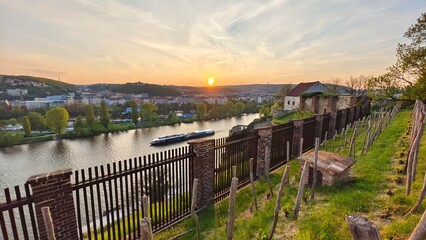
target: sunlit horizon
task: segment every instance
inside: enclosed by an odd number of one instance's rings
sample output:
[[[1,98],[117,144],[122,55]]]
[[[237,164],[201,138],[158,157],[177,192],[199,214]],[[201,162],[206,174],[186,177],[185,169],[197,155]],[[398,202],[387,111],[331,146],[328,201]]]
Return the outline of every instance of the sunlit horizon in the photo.
[[[74,84],[143,82],[157,84],[189,86],[219,86],[247,84],[284,84],[315,81],[326,81],[337,77],[345,80],[351,76],[383,74],[395,61],[397,44],[404,41],[403,34],[426,9],[424,0],[352,1],[326,2],[322,1],[294,2],[276,0],[268,1],[187,1],[183,2],[114,0],[96,1],[55,1],[43,0],[36,3],[26,0],[0,0],[0,74],[15,75],[28,75],[55,79]],[[213,75],[216,83],[210,85],[207,81]]]

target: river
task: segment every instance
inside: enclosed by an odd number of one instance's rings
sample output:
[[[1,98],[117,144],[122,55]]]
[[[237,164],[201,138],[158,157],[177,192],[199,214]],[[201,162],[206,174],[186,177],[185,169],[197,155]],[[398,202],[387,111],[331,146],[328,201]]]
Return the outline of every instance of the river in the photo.
[[[228,136],[228,132],[233,126],[241,124],[246,125],[258,117],[258,114],[250,114],[240,117],[236,117],[214,121],[196,122],[192,123],[131,130],[124,132],[104,134],[88,138],[72,139],[43,142],[21,145],[5,148],[0,148],[0,202],[4,194],[2,190],[7,187],[11,188],[16,185],[23,185],[30,176],[41,173],[66,168],[71,168],[74,170],[91,167],[104,164],[166,150],[178,147],[186,146],[187,142],[183,142],[162,146],[150,146],[150,141],[155,138],[166,135],[189,132],[196,130],[213,129],[216,131],[215,135],[208,138],[219,138]]]

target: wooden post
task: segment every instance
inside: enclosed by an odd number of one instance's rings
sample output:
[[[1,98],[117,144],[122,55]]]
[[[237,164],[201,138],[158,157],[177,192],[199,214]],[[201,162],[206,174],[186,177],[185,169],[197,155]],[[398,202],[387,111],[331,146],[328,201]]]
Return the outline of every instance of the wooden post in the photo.
[[[143,214],[143,218],[148,217],[148,197],[144,194],[142,197],[142,204]]]
[[[296,202],[294,211],[293,216],[293,220],[297,220],[301,202],[304,192],[305,178],[309,168],[308,161],[305,161],[299,184],[299,187]]]
[[[422,190],[421,189],[420,195],[415,205],[407,212],[406,216],[415,212],[416,212],[423,201],[426,194],[426,175],[425,173],[424,180]]]
[[[352,157],[354,145],[357,133],[357,128],[355,128],[352,135],[350,142],[349,151],[349,157]]]
[[[321,139],[317,138],[315,140],[315,145],[314,162],[313,175],[313,179],[310,194],[310,199],[313,200],[314,198],[314,189],[316,185],[317,179],[317,166],[318,158],[319,144],[320,140]]]
[[[55,234],[53,222],[50,211],[50,208],[48,207],[42,207],[41,210],[42,211],[43,219],[47,234],[47,239],[50,240],[55,240]]]
[[[335,130],[335,134],[333,135],[332,148],[332,152],[336,151],[335,150],[335,138],[337,134],[337,130]]]
[[[268,184],[271,196],[273,196],[273,191],[272,186],[269,175],[270,171],[269,172],[270,164],[270,148],[267,147],[265,150],[265,178]]]
[[[425,210],[420,220],[416,226],[414,230],[408,240],[422,240],[426,239],[426,212]]]
[[[151,228],[150,218],[144,218],[141,220],[140,227],[140,234],[141,238],[139,239],[148,240],[153,240],[153,236]]]
[[[363,143],[362,147],[361,156],[363,155],[365,150],[366,150],[367,146],[367,141],[369,133],[371,129],[371,122],[369,119],[368,123],[368,127],[364,137]]]
[[[288,173],[290,168],[288,164],[287,164],[282,176],[278,192],[277,196],[275,209],[274,214],[273,223],[271,231],[269,236],[269,240],[271,240],[273,236],[276,226],[280,209],[281,202],[280,202],[287,177],[288,177]]]
[[[200,233],[201,235],[201,230],[200,223],[198,217],[195,213],[196,204],[197,200],[198,180],[199,179],[194,179],[192,193],[191,210],[191,217],[193,218],[196,225],[197,233],[197,239],[200,240],[201,238]]]
[[[236,166],[232,166],[232,175],[233,179],[235,177],[237,177],[237,175]]]
[[[140,231],[141,239],[153,240],[153,236],[152,227],[151,218],[148,217],[148,197],[144,194],[142,197],[142,204],[143,214],[143,218],[140,224]]]
[[[324,143],[325,151],[327,151],[327,145],[328,131],[325,132],[324,140],[323,145]]]
[[[254,184],[254,180],[253,165],[254,159],[252,158],[250,158],[249,162],[250,176],[251,188],[252,188],[254,204],[256,210],[258,210],[257,197],[256,190]]]
[[[303,136],[300,140],[299,152],[299,156],[302,156],[303,152],[303,140],[304,142]]]
[[[352,237],[353,240],[382,240],[378,227],[373,223],[366,218],[365,217],[349,215],[345,217],[346,220],[349,226],[349,227]]]
[[[235,207],[236,193],[238,185],[238,178],[232,178],[232,180],[230,190],[229,203],[228,214],[227,233],[227,240],[232,240],[233,238],[233,229],[235,217]]]

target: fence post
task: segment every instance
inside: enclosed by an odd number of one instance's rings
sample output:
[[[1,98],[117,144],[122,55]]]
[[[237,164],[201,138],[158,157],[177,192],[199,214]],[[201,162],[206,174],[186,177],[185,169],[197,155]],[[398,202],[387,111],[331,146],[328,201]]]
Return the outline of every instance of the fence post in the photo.
[[[315,138],[317,138],[317,137],[321,139],[325,136],[322,136],[323,117],[322,113],[321,115],[316,115],[315,133]]]
[[[200,208],[210,205],[214,203],[214,179],[215,157],[215,139],[207,139],[205,140],[195,140],[188,143],[192,148],[195,154],[193,165],[193,172],[194,179],[199,179],[199,185],[197,195],[197,207]]]
[[[257,154],[257,166],[256,175],[261,178],[265,177],[265,166],[266,160],[265,162],[266,152],[266,148],[271,149],[272,135],[272,127],[266,127],[257,129],[258,131],[258,135],[261,137],[258,139]]]
[[[296,120],[298,121],[294,121],[294,126],[295,126],[293,130],[293,139],[292,150],[293,156],[299,156],[299,149],[300,141],[303,136],[303,120]]]
[[[76,217],[71,180],[72,171],[70,168],[52,172],[35,175],[29,178],[27,182],[32,188],[40,239],[48,239],[47,233],[44,224],[42,210],[43,207],[49,207],[54,227],[55,237],[58,239],[78,239],[78,233]]]
[[[334,136],[336,128],[336,125],[337,113],[333,111],[334,112],[330,112],[329,129],[328,128],[329,137],[332,138]]]
[[[339,130],[342,129],[346,129],[346,123],[347,109],[342,109],[341,114],[340,123],[337,123],[338,127],[339,125]]]

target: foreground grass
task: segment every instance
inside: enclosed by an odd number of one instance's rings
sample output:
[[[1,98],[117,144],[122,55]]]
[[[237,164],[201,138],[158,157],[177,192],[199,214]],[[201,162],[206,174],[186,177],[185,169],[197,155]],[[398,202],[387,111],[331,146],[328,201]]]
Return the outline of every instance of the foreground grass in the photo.
[[[284,215],[293,211],[299,177],[299,163],[295,161],[290,161],[290,186],[286,186],[281,203],[280,218],[274,238],[279,239],[351,239],[344,215],[355,214],[366,216],[378,225],[385,239],[404,239],[411,233],[424,210],[424,206],[413,216],[404,217],[403,215],[414,203],[422,186],[423,176],[426,171],[426,140],[422,139],[422,146],[419,153],[419,161],[417,177],[413,187],[413,194],[406,198],[403,184],[398,183],[405,176],[398,173],[409,139],[406,133],[410,110],[402,110],[384,131],[380,135],[366,155],[360,156],[361,149],[364,132],[356,139],[357,161],[352,170],[353,179],[349,182],[330,187],[324,186],[317,188],[315,201],[303,202],[298,221],[294,221]],[[255,211],[253,207],[251,189],[245,188],[237,194],[236,220],[234,230],[235,239],[260,239],[260,235],[269,235],[275,203],[275,197],[267,199],[267,184],[263,181],[256,181],[256,187],[260,206],[259,211]],[[226,227],[228,199],[225,200],[198,213],[200,219],[203,239],[224,239],[226,235]],[[156,239],[168,239],[188,231],[181,239],[194,239],[195,235],[194,224],[192,219],[186,219],[181,223],[167,230],[156,235]],[[271,174],[271,180],[275,187],[274,192],[277,192],[279,180],[283,170],[283,167]],[[348,148],[343,148],[340,153],[347,156]],[[336,147],[341,139],[337,137],[334,143]],[[328,148],[333,144],[329,141]]]

